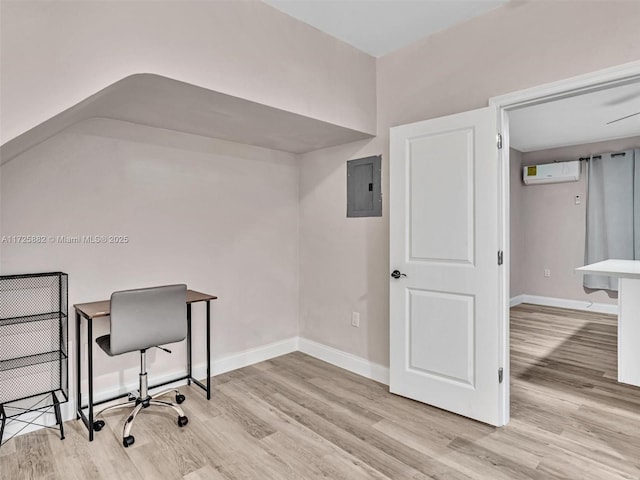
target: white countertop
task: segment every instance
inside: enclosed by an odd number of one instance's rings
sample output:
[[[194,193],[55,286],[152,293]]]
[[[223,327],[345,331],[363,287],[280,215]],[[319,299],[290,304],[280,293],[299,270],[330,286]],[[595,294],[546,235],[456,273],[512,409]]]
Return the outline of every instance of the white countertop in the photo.
[[[640,279],[640,260],[632,260],[611,259],[576,268],[576,271],[583,273],[590,273],[601,274],[624,278],[635,278]]]

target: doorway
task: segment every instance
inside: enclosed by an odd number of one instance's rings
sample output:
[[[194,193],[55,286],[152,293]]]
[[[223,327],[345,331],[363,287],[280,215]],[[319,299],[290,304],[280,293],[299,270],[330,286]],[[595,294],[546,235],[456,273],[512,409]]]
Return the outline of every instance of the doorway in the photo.
[[[511,378],[510,307],[522,303],[530,303],[552,307],[572,308],[605,313],[616,313],[617,299],[600,291],[580,295],[583,275],[576,275],[573,269],[584,264],[584,224],[586,199],[585,159],[594,154],[640,147],[640,129],[637,125],[639,115],[631,115],[640,110],[640,62],[635,63],[491,99],[489,104],[498,107],[503,138],[500,212],[506,249],[502,288],[504,310],[501,334],[506,378]],[[570,160],[579,161],[581,174],[578,182],[531,186],[522,184],[524,166]],[[506,381],[504,392],[504,423],[509,422],[511,401],[510,381]],[[521,277],[528,274],[536,277],[527,281]],[[588,118],[588,112],[593,112],[593,118]]]

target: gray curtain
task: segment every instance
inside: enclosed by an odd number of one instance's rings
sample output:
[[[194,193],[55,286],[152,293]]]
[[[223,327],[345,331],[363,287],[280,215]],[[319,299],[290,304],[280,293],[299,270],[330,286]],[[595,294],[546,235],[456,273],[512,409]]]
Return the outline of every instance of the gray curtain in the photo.
[[[588,175],[587,226],[586,236],[585,265],[608,259],[640,259],[640,149],[622,152],[595,156],[589,160]],[[584,287],[592,289],[618,290],[618,278],[599,275],[584,275]]]

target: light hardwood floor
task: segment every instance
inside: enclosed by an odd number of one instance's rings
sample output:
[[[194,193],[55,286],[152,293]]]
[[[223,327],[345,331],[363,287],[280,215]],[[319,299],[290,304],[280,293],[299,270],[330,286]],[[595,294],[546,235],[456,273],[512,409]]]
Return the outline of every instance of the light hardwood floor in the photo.
[[[297,352],[214,378],[214,395],[208,403],[200,390],[184,387],[187,400],[183,405],[191,421],[185,428],[178,428],[171,414],[146,412],[134,424],[135,445],[125,450],[120,443],[122,412],[107,416],[107,427],[89,444],[84,428],[78,421],[66,422],[67,439],[60,441],[54,431],[39,431],[13,439],[0,449],[0,476],[1,480],[29,478],[64,479],[305,479],[317,478],[340,479],[533,479],[640,479],[640,389],[616,383],[616,321],[612,316],[524,305],[511,309],[512,417],[509,426],[497,429],[387,393],[386,387]]]

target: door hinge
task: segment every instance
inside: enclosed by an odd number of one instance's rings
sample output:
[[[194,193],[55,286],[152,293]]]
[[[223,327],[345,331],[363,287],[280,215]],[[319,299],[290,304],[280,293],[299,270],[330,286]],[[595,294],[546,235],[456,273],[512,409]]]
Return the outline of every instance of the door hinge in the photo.
[[[504,251],[500,250],[498,252],[498,265],[502,265],[503,263],[503,252]]]
[[[503,381],[503,369],[501,366],[498,371],[498,377],[499,383],[502,383]]]
[[[498,133],[497,136],[497,147],[498,149],[502,149],[503,144],[502,137],[501,133]]]

